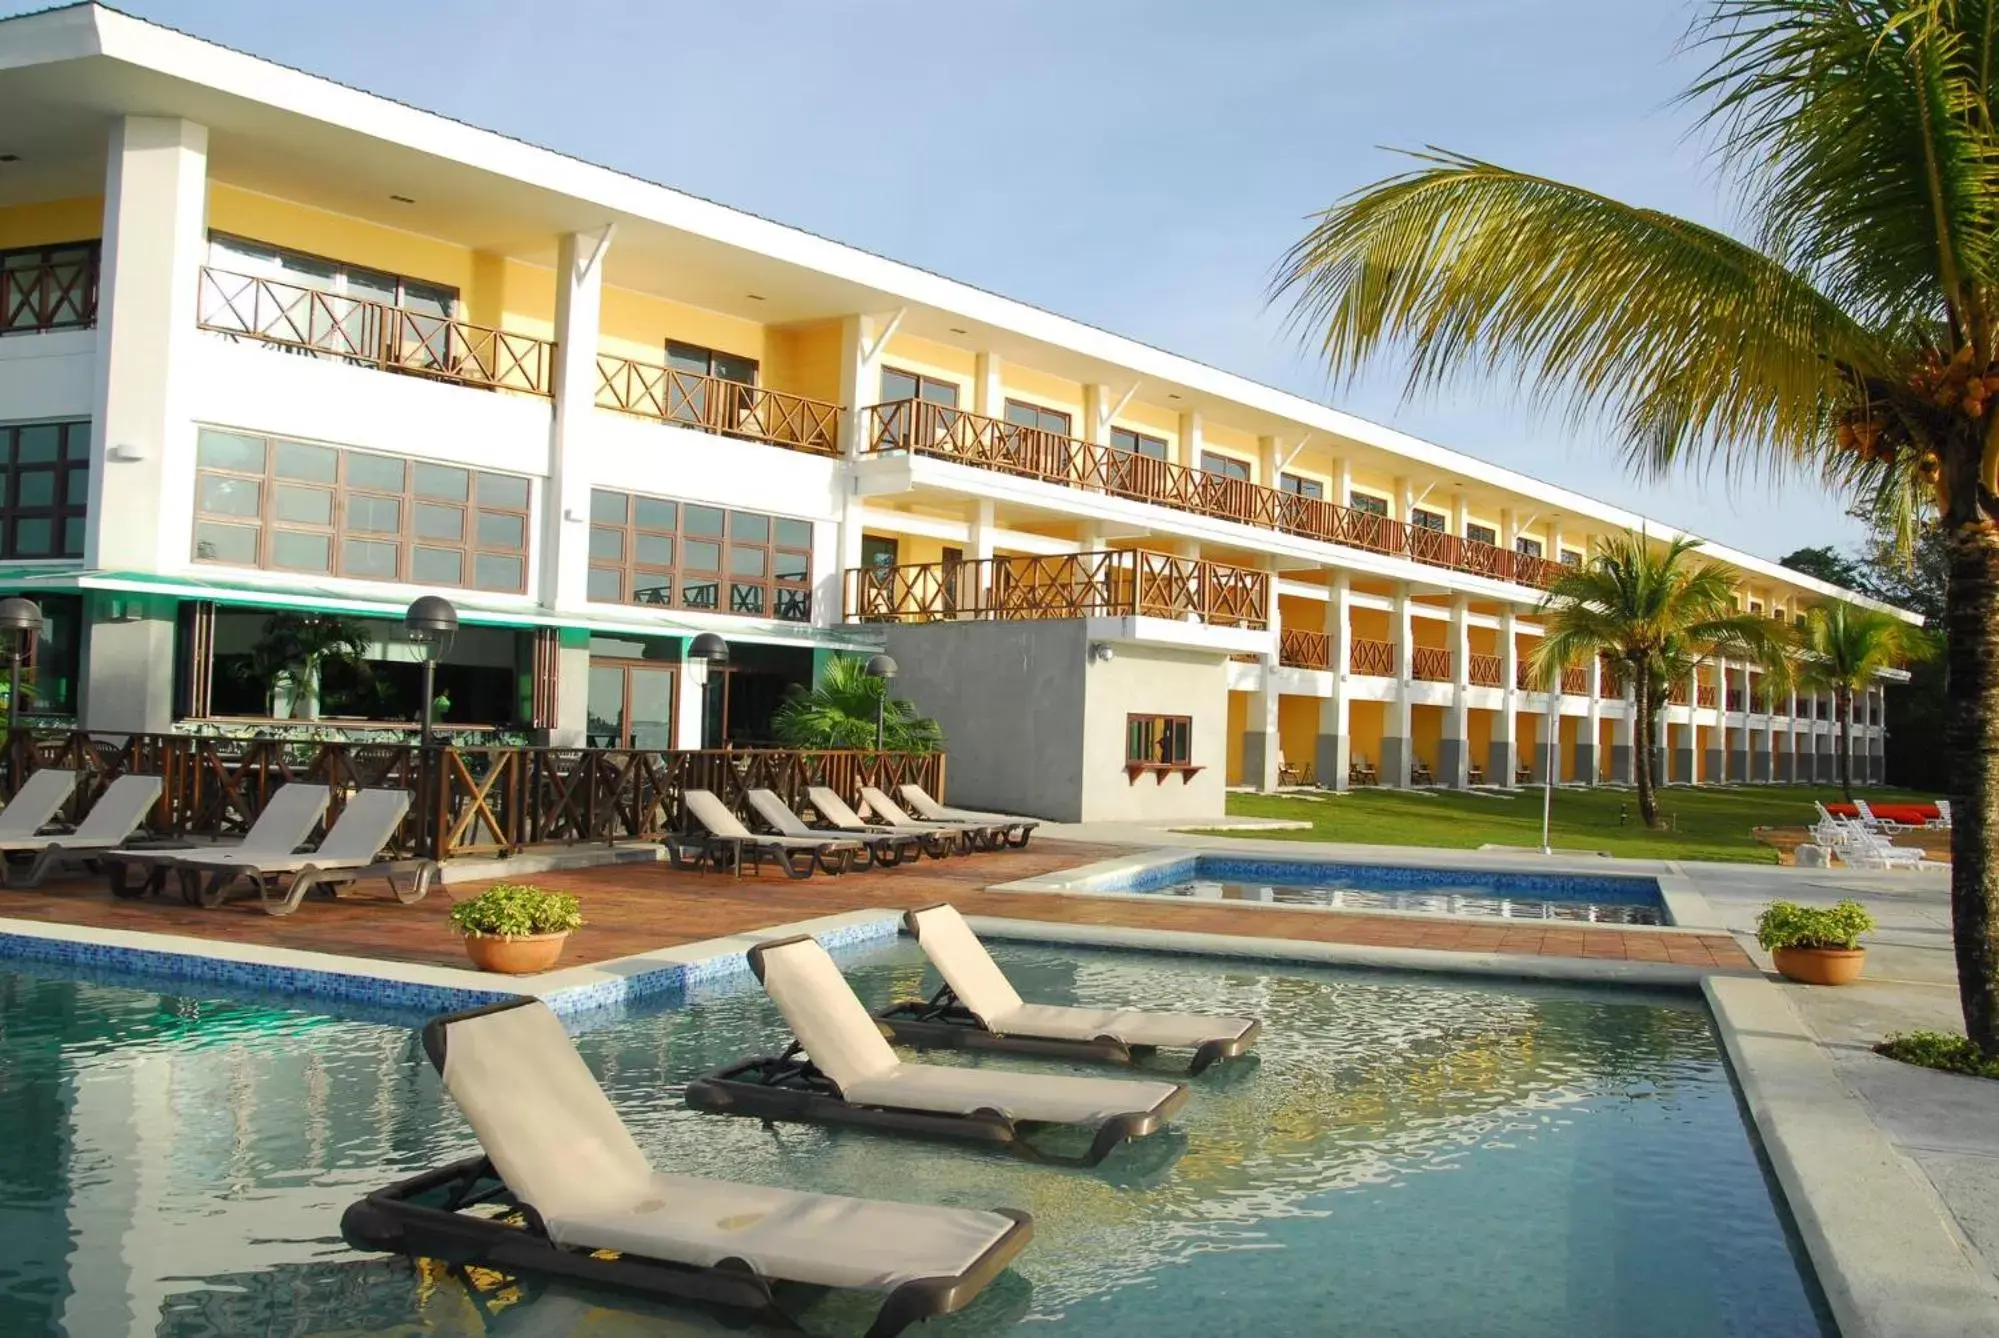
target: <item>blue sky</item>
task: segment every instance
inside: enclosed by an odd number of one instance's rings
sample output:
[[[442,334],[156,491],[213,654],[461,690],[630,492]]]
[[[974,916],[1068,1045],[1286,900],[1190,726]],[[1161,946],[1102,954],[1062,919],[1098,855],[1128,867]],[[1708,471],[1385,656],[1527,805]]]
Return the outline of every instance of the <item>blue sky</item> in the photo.
[[[1404,404],[1399,367],[1385,364],[1353,387],[1336,391],[1265,300],[1268,271],[1313,210],[1398,168],[1384,148],[1438,144],[1726,226],[1728,213],[1676,96],[1696,66],[1676,49],[1693,10],[1648,0],[1067,0],[735,0],[569,0],[569,4],[360,0],[319,7],[254,0],[125,1],[120,7],[198,35],[727,203],[1075,317],[1642,511],[1767,557],[1856,535],[1841,503],[1814,488],[1697,477],[1634,481],[1611,441],[1531,418],[1503,387]]]

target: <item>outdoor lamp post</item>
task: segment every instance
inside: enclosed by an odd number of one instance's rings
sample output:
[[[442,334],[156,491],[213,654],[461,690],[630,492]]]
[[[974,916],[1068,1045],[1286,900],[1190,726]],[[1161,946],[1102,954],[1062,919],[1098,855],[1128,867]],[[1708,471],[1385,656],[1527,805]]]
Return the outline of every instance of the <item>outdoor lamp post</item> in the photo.
[[[702,698],[702,748],[709,747],[709,721],[713,712],[712,692],[719,667],[727,663],[730,655],[728,644],[719,634],[708,632],[697,635],[690,643],[687,652],[688,660],[705,662],[709,669],[703,681]],[[716,731],[725,734],[726,729]]]
[[[18,728],[20,680],[20,666],[42,626],[43,618],[38,605],[25,598],[17,596],[0,600],[0,636],[5,637],[5,651],[9,665],[9,691],[7,709],[7,732],[10,743]]]
[[[428,834],[419,840],[431,848],[424,852],[437,859],[435,832],[430,821],[431,769],[436,664],[446,653],[458,627],[458,616],[454,606],[442,596],[426,595],[414,600],[405,611],[404,624],[408,640],[417,647],[422,658],[422,678],[418,761],[419,783],[419,831]]]
[[[890,679],[894,679],[899,671],[896,661],[886,654],[876,654],[867,661],[863,671],[871,678],[881,680],[881,690],[877,698],[877,723],[875,749],[877,753],[883,751],[885,740],[885,709]]]

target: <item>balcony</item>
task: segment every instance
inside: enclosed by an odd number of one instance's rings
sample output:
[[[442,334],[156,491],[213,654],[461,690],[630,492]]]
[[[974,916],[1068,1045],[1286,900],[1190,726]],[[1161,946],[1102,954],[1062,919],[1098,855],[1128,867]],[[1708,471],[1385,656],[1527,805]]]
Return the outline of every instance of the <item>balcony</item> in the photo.
[[[1702,684],[1697,687],[1696,700],[1697,706],[1703,709],[1712,709],[1717,705],[1718,695],[1716,687],[1710,684]]]
[[[1283,628],[1280,632],[1279,662],[1284,666],[1326,671],[1331,666],[1331,638],[1326,634],[1303,629]]]
[[[1744,710],[1746,699],[1745,692],[1738,688],[1730,688],[1726,696],[1727,710],[1732,713],[1738,713]]]
[[[917,399],[906,399],[866,407],[861,425],[865,452],[876,455],[899,452],[922,455],[1212,517],[1538,588],[1547,588],[1562,570],[1558,564],[1475,541],[1435,532],[1355,509],[1139,455]]]
[[[544,397],[552,395],[554,343],[457,320],[267,279],[202,268],[196,322],[204,330],[364,366],[482,388],[509,390]]]
[[[95,243],[87,247],[53,249],[40,254],[16,255],[0,262],[0,335],[49,332],[90,328],[96,324],[99,275],[99,254]]]
[[[848,570],[845,574],[845,616],[847,621],[908,623],[959,620],[1024,620],[1116,616],[1192,619],[1215,626],[1261,630],[1268,626],[1269,573],[1134,549],[1045,557],[1006,557]]]
[[[1451,652],[1446,649],[1430,647],[1414,647],[1411,653],[1411,678],[1419,681],[1450,682],[1452,675],[1452,663]]]
[[[1468,681],[1472,686],[1499,687],[1503,686],[1503,662],[1501,657],[1493,655],[1471,654],[1468,658]]]
[[[598,383],[596,402],[599,407],[694,429],[829,456],[838,456],[839,406],[804,397],[690,372],[600,354],[597,359]]]
[[[1395,658],[1393,645],[1388,642],[1355,638],[1350,645],[1349,670],[1353,675],[1376,677],[1392,677],[1395,673]]]

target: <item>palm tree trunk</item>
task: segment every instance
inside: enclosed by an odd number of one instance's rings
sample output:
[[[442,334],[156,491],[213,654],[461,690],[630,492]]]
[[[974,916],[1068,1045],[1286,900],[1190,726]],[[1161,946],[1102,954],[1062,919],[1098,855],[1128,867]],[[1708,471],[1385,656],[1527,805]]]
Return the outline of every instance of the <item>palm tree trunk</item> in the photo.
[[[1854,801],[1851,774],[1851,690],[1843,686],[1835,691],[1836,707],[1839,713],[1839,778],[1845,801],[1850,804]]]
[[[1648,829],[1656,829],[1659,825],[1655,788],[1654,709],[1652,701],[1652,684],[1648,665],[1641,662],[1634,665],[1635,745],[1637,749],[1635,772],[1640,819]]]
[[[1999,528],[1979,518],[1947,525],[1946,699],[1944,739],[1952,799],[1952,924],[1961,1002],[1968,1037],[1987,1054],[1999,1055],[1999,869],[1992,858],[1992,842],[1999,837],[1999,700]]]

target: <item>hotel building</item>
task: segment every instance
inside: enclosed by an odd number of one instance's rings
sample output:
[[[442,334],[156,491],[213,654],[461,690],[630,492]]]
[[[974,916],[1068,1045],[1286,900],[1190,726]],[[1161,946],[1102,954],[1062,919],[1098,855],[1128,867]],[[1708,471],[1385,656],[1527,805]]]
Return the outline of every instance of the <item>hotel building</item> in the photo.
[[[1124,338],[881,257],[102,9],[82,4],[0,23],[0,592],[35,598],[47,621],[33,652],[34,720],[103,732],[405,737],[420,694],[399,617],[415,596],[445,594],[464,620],[439,675],[458,740],[679,749],[767,740],[771,710],[832,653],[887,650],[901,666],[897,688],[946,727],[956,801],[1071,819],[1215,815],[1227,784],[1494,784],[1628,780],[1635,746],[1630,702],[1603,665],[1572,668],[1546,693],[1524,674],[1548,581],[1604,535],[1673,527]],[[1778,782],[1830,776],[1836,725],[1829,697],[1765,699],[1754,667],[1721,661],[1674,685],[1656,747],[1677,782]],[[265,619],[284,609],[346,614],[370,629],[372,674],[329,672],[294,702],[256,654]],[[1748,554],[1701,544],[1737,574],[1742,607],[1782,620],[1842,591]],[[1884,701],[1878,685],[1854,707],[1860,773],[1880,779]],[[712,630],[730,643],[726,667],[686,660],[689,639]]]

